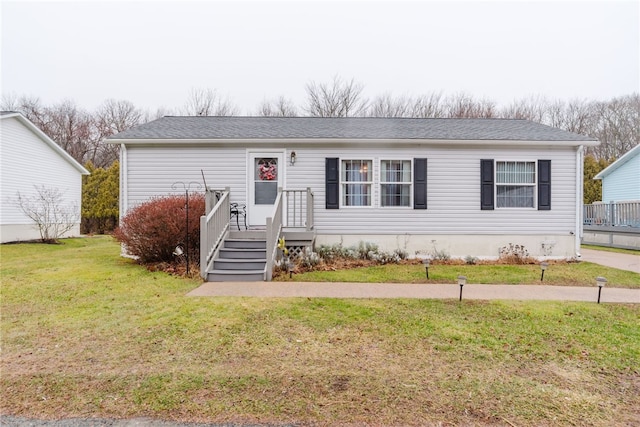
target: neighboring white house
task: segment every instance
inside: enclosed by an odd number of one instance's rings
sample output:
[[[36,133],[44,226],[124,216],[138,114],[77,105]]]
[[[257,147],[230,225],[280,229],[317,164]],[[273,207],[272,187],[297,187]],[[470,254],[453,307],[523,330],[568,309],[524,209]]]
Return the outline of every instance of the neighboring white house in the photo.
[[[40,238],[40,234],[35,223],[24,214],[17,203],[17,195],[32,199],[37,193],[37,188],[56,189],[63,195],[61,207],[74,207],[77,212],[77,223],[65,236],[79,235],[82,177],[90,173],[76,161],[64,150],[20,113],[14,112],[0,112],[0,119],[0,186],[1,207],[0,214],[0,232],[1,242],[26,241]]]
[[[612,202],[631,201],[640,201],[640,143],[613,163],[596,175],[593,179],[598,179],[602,180],[602,201],[606,203]]]
[[[266,218],[273,215],[273,205],[278,187],[288,190],[310,189],[313,196],[313,224],[317,244],[341,243],[349,245],[364,241],[376,243],[384,250],[403,249],[411,255],[427,255],[436,250],[458,257],[470,256],[497,258],[500,248],[511,244],[524,246],[533,257],[573,258],[579,250],[582,230],[582,181],[583,147],[598,145],[598,140],[525,120],[497,119],[331,118],[221,117],[165,117],[112,136],[108,141],[121,147],[120,214],[154,196],[182,193],[173,183],[202,182],[203,173],[209,188],[230,188],[230,201],[246,204],[248,224],[252,228],[264,227]]]

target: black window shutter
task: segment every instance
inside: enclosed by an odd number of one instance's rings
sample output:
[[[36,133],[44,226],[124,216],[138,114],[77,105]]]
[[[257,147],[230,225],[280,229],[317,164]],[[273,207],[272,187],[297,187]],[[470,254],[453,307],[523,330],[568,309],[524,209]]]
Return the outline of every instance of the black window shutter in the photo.
[[[414,158],[414,209],[427,209],[427,158]]]
[[[494,159],[481,159],[481,206],[481,210],[494,210]]]
[[[538,210],[551,210],[551,160],[538,160]]]
[[[339,158],[325,158],[325,174],[326,192],[325,196],[326,200],[326,209],[339,209]]]

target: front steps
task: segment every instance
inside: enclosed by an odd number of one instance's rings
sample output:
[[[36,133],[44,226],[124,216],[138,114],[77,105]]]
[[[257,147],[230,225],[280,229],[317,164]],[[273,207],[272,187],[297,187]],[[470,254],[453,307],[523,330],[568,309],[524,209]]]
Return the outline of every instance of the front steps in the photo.
[[[266,233],[263,231],[232,231],[225,240],[214,260],[212,270],[207,272],[207,281],[219,282],[240,281],[264,281],[266,269]]]

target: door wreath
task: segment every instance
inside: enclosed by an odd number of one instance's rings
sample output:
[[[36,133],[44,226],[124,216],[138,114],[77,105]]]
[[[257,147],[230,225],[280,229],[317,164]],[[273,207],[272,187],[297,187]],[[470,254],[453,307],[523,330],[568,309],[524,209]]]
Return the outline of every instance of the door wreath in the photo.
[[[277,179],[277,165],[273,159],[260,159],[258,165],[259,179],[263,181],[271,181]]]

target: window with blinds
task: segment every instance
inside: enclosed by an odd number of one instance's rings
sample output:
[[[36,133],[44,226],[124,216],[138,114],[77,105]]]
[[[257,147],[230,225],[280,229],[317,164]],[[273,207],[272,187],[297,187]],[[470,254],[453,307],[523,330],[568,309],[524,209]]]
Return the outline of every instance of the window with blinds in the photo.
[[[496,161],[496,204],[497,208],[535,208],[536,169],[535,162],[503,161]]]

